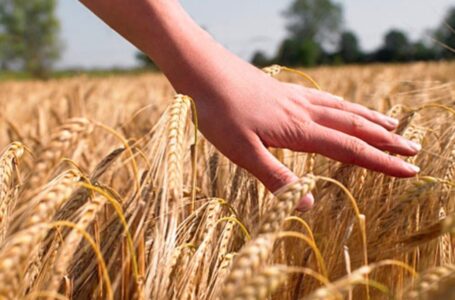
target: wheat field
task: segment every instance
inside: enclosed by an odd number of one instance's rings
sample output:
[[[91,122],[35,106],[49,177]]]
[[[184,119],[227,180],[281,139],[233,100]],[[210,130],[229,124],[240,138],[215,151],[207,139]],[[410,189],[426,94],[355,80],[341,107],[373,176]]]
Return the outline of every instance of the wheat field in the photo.
[[[0,299],[392,299],[455,299],[455,258],[453,232],[455,228],[455,62],[336,67],[305,70],[325,90],[399,118],[402,122],[396,132],[423,145],[422,153],[409,159],[423,170],[417,178],[397,179],[336,162],[320,156],[275,149],[269,150],[302,178],[274,196],[245,171],[231,163],[197,132],[197,114],[189,97],[176,95],[162,74],[150,74],[99,78],[79,77],[46,81],[0,82],[0,220]],[[300,196],[312,190],[317,200],[314,209],[304,213],[293,210]],[[293,73],[275,71],[277,78],[310,86],[309,81]]]

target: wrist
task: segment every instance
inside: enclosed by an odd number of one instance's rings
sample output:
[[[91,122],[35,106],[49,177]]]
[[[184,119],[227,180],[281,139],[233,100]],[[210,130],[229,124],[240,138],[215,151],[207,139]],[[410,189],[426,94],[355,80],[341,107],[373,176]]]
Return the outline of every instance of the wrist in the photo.
[[[157,16],[160,26],[160,45],[158,46],[151,41],[150,46],[145,52],[152,57],[179,93],[189,94],[194,86],[195,82],[207,82],[220,75],[221,70],[227,61],[231,61],[237,59],[236,57],[217,42],[204,30],[197,24],[192,19],[176,1],[175,8]]]
[[[210,35],[194,22],[181,5],[178,0],[139,0],[128,4],[128,9],[125,9],[125,0],[80,0],[110,26],[153,59],[170,80],[177,92],[196,97],[195,92],[212,87],[215,91],[220,82],[224,83],[236,77],[241,68],[235,66],[247,64],[225,49],[214,40]]]

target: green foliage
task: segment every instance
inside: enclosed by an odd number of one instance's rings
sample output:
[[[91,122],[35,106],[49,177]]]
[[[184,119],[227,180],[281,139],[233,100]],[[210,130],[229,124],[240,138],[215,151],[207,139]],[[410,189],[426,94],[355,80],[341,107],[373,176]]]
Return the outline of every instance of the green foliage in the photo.
[[[412,52],[411,54],[412,60],[423,61],[428,61],[437,59],[438,55],[437,51],[433,45],[429,44],[428,44],[422,41],[418,41],[412,45]]]
[[[59,29],[59,22],[55,14],[56,6],[56,0],[1,0],[0,5],[0,66],[4,69],[18,69],[25,70],[38,77],[46,77],[51,69],[53,63],[59,58],[61,47],[58,37]]]
[[[382,62],[397,62],[410,60],[411,49],[411,45],[407,36],[405,32],[395,29],[393,29],[386,33],[384,39],[384,43],[382,47],[378,50],[375,56],[375,60]]]
[[[319,45],[315,42],[311,40],[303,40],[293,39],[289,38],[284,41],[281,46],[276,57],[276,61],[280,64],[288,66],[314,66],[317,64],[322,52]]]
[[[329,64],[387,62],[396,62],[423,61],[455,58],[455,7],[450,8],[443,22],[433,33],[437,43],[423,39],[416,41],[411,41],[405,32],[397,29],[392,29],[385,34],[383,44],[376,50],[370,53],[366,53],[361,50],[358,38],[353,31],[342,31],[342,8],[340,4],[335,3],[331,0],[294,0],[284,14],[288,19],[288,36],[280,45],[275,58],[269,59],[260,52],[254,54],[253,63],[258,66],[262,66],[274,63],[291,66],[312,66],[322,64]],[[336,50],[327,51],[327,46],[336,45]]]
[[[284,14],[289,18],[289,20],[287,28],[290,34],[290,38],[297,40],[310,40],[318,43],[322,45],[326,43],[334,43],[339,36],[342,23],[342,9],[341,5],[337,4],[330,0],[295,0]]]
[[[158,66],[145,54],[142,52],[140,51],[136,53],[136,59],[139,63],[141,67],[141,68],[145,69],[158,70]]]
[[[342,27],[342,10],[340,5],[330,0],[295,0],[285,12],[285,14],[288,18],[288,36],[281,44],[276,57],[273,61],[279,64],[291,66],[314,66],[326,60],[325,53],[323,47],[334,43],[339,38],[340,30]],[[255,57],[255,60],[261,59],[264,57]]]
[[[455,7],[452,7],[448,12],[443,22],[436,31],[435,36],[440,43],[445,46],[440,52],[441,56],[445,58],[453,58],[455,55]]]
[[[337,56],[341,62],[350,63],[358,62],[362,60],[362,54],[357,36],[353,32],[349,31],[344,31],[341,35],[339,43],[338,48]]]
[[[268,66],[272,64],[271,60],[261,51],[256,51],[258,52],[255,52],[251,61],[253,65],[254,65],[261,68]]]

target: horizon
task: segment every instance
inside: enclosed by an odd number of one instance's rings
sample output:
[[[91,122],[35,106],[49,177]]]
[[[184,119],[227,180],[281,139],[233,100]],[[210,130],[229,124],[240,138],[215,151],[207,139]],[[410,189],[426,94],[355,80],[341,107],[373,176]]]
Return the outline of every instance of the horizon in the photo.
[[[279,44],[286,35],[285,25],[286,21],[282,14],[292,1],[288,0],[278,2],[274,0],[252,0],[245,2],[238,0],[225,1],[217,0],[183,0],[182,4],[200,25],[205,27],[220,43],[244,59],[249,60],[254,52],[260,50],[271,56],[275,53]],[[62,57],[56,64],[57,69],[96,69],[131,68],[138,65],[135,58],[136,48],[102,22],[78,1],[67,1],[59,0],[57,12],[62,27],[60,35],[64,45]],[[368,2],[357,0],[343,0],[337,2],[343,4],[344,12],[345,28],[354,31],[358,37],[363,51],[370,51],[376,48],[381,44],[384,33],[392,28],[400,29],[406,32],[412,41],[422,37],[426,30],[432,29],[439,25],[448,9],[453,3],[448,0],[436,0],[425,4],[420,1],[403,0],[398,2],[391,0],[373,0]],[[252,12],[260,18],[251,18]],[[406,20],[401,14],[406,10]],[[266,27],[268,32],[263,32]]]

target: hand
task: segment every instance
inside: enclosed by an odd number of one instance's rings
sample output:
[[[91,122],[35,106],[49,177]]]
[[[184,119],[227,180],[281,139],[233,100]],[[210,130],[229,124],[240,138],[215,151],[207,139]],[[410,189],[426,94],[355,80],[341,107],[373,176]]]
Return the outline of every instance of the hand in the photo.
[[[206,80],[194,82],[190,94],[196,99],[200,130],[210,142],[232,161],[252,173],[272,192],[297,180],[297,176],[281,163],[268,151],[267,147],[285,148],[296,151],[318,153],[344,163],[356,165],[398,177],[414,176],[419,170],[416,166],[411,165],[396,157],[388,155],[384,151],[407,156],[414,155],[420,150],[421,146],[391,132],[398,125],[398,121],[394,119],[356,104],[350,103],[330,94],[301,86],[280,82],[268,76],[261,71],[238,60],[233,60],[223,67],[223,75],[212,82],[213,77],[207,76]],[[309,209],[315,200],[309,194],[299,203],[299,209]]]
[[[414,176],[419,169],[381,151],[382,150],[403,155],[415,155],[421,147],[387,131],[396,128],[397,122],[361,106],[342,101],[329,94],[277,81],[237,57],[216,42],[192,20],[177,0],[156,1],[152,0],[136,0],[126,10],[122,0],[81,0],[95,13],[127,39],[154,59],[179,93],[189,95],[195,100],[199,116],[201,132],[224,154],[235,163],[246,169],[259,179],[272,192],[297,180],[296,175],[283,165],[267,150],[267,146],[321,154],[342,162],[357,165],[394,176],[403,177]],[[310,208],[315,200],[309,194],[300,203],[300,209]]]

